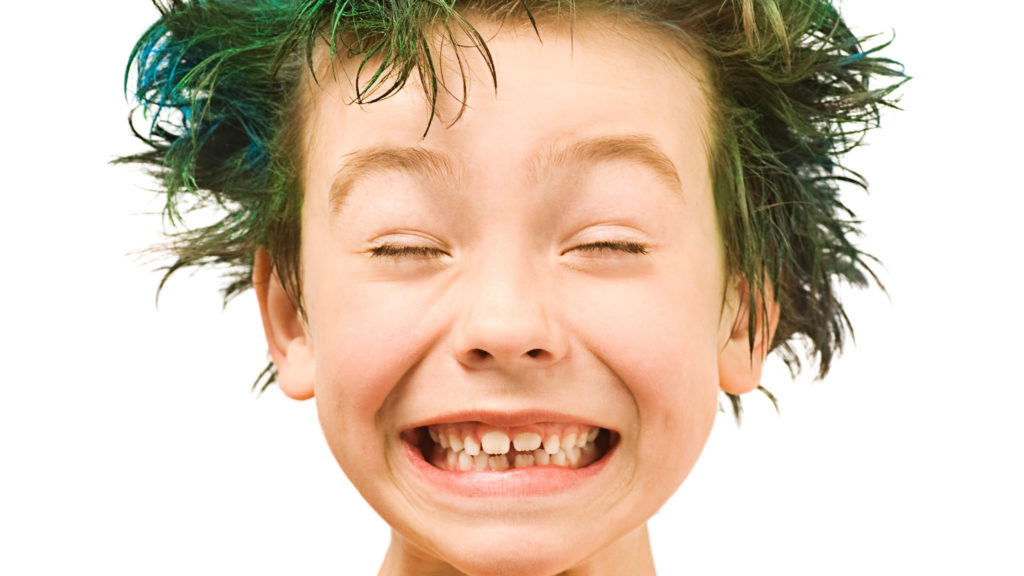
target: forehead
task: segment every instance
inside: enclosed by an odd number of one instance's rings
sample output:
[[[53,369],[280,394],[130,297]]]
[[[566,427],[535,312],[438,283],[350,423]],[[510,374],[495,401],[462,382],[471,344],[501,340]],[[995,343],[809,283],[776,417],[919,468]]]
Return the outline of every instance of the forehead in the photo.
[[[357,105],[355,85],[377,67],[373,61],[360,73],[358,59],[340,60],[327,67],[326,49],[321,52],[320,81],[308,84],[307,102],[311,105],[304,119],[306,150],[304,165],[306,192],[331,190],[344,168],[359,165],[376,151],[413,146],[438,152],[471,173],[497,163],[520,162],[525,173],[545,160],[545,152],[555,154],[582,142],[623,139],[637,141],[666,158],[685,179],[707,179],[708,115],[702,69],[681,44],[663,33],[605,18],[579,19],[571,30],[563,24],[540,22],[540,38],[533,28],[473,20],[493,58],[494,80],[481,53],[468,49],[457,55],[450,43],[438,42],[431,51],[439,84],[437,101],[431,104],[423,88],[422,77],[414,72],[403,89],[383,100]],[[628,152],[635,153],[638,147],[623,147]]]

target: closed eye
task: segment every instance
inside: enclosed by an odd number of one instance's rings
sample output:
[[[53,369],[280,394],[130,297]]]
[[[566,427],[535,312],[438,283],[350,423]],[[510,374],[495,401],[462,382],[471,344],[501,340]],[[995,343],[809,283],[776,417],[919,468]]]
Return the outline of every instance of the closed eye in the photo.
[[[371,249],[369,253],[372,258],[400,258],[404,257],[417,258],[435,258],[449,255],[448,252],[436,247],[416,245],[388,244],[382,244]]]
[[[596,241],[573,247],[570,251],[585,252],[604,252],[609,251],[630,254],[644,255],[648,254],[648,250],[645,245],[637,242],[627,241]]]

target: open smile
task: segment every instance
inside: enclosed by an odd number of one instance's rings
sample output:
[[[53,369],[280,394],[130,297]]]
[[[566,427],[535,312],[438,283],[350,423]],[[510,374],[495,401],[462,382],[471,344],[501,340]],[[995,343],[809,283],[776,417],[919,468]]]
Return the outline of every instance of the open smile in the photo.
[[[509,427],[503,427],[476,421],[468,421],[421,426],[404,432],[401,437],[414,466],[429,480],[455,492],[476,496],[539,495],[550,492],[560,492],[596,474],[610,456],[618,442],[620,435],[609,429],[587,425],[551,422]]]
[[[495,427],[479,423],[456,423],[425,427],[426,434],[420,429],[420,448],[425,459],[439,469],[449,471],[500,471],[541,466],[554,466],[576,469],[590,465],[608,451],[611,432],[598,427],[549,423],[511,429]]]

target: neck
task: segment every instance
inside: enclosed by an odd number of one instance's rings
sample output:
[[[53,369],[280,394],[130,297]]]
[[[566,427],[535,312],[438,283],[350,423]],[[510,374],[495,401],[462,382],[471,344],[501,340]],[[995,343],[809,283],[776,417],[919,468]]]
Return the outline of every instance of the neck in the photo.
[[[646,523],[600,549],[574,566],[555,573],[519,574],[515,576],[619,576],[623,574],[634,576],[655,576],[655,570]],[[442,559],[436,558],[394,531],[391,542],[378,576],[484,576],[461,571]],[[492,574],[502,574],[498,568]]]

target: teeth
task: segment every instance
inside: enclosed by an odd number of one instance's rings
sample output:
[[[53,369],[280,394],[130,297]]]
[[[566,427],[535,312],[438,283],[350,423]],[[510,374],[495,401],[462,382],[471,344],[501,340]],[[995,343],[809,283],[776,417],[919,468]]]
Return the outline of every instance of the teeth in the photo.
[[[570,467],[576,467],[579,465],[582,451],[579,447],[573,446],[569,450],[565,451],[566,457],[567,462]]]
[[[567,461],[565,452],[560,451],[551,455],[550,464],[558,466],[567,466]]]
[[[540,435],[532,432],[520,433],[515,437],[513,444],[516,450],[522,452],[531,452],[537,449],[541,446],[542,440]]]
[[[485,453],[481,452],[473,457],[473,461],[474,467],[477,471],[483,471],[489,469],[489,456]]]
[[[557,428],[561,433],[549,431],[554,425],[531,426],[525,431],[504,431],[486,427],[482,424],[455,424],[428,428],[429,436],[435,442],[433,450],[426,457],[437,468],[450,471],[501,471],[538,466],[553,466],[573,468],[585,467],[596,461],[600,455],[596,441],[600,433],[600,428],[571,425]]]
[[[515,468],[521,468],[532,467],[535,463],[535,459],[533,453],[520,453],[515,456]]]
[[[555,434],[550,434],[544,441],[544,449],[547,454],[551,455],[557,453],[561,448],[559,435]]]
[[[562,450],[568,450],[576,445],[577,435],[575,432],[570,432],[562,438],[561,446]]]
[[[481,446],[486,453],[493,455],[503,455],[508,453],[510,448],[510,439],[505,433],[498,431],[492,431],[483,435],[481,439]]]
[[[450,449],[454,451],[458,452],[463,450],[463,440],[453,433],[449,437],[449,441]]]

